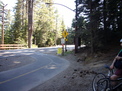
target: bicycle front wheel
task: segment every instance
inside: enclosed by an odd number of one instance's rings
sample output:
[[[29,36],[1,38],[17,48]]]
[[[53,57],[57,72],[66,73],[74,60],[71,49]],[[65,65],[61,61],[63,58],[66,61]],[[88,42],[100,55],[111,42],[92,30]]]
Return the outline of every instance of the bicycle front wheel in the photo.
[[[92,85],[93,91],[105,91],[105,90],[107,87],[107,80],[105,75],[101,73],[97,74],[94,78],[92,82]]]

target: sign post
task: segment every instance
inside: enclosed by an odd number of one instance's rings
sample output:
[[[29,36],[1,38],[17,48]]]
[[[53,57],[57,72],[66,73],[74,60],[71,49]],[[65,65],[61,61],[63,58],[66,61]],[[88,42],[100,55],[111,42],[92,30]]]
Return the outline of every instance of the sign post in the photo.
[[[63,38],[61,39],[62,49],[62,54],[64,57],[64,49],[65,39]]]
[[[62,35],[65,39],[65,51],[67,51],[66,46],[66,42],[68,41],[67,36],[68,36],[68,32],[66,31],[67,30],[63,31]]]

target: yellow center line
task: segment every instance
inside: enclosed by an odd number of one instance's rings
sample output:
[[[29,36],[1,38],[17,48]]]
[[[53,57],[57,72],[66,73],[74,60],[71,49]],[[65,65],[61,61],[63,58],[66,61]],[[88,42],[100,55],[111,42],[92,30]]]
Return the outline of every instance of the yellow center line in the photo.
[[[47,65],[39,68],[26,73],[13,78],[0,82],[0,84],[2,84],[10,81],[21,77],[29,74],[37,71],[46,67],[47,67]]]
[[[37,71],[47,67],[53,63],[53,60],[51,58],[45,57],[46,58],[51,61],[49,62],[51,63],[49,63],[46,65],[37,69],[31,71],[18,76],[12,78],[1,82],[0,83],[1,84],[5,83],[10,81],[21,77],[29,74]]]

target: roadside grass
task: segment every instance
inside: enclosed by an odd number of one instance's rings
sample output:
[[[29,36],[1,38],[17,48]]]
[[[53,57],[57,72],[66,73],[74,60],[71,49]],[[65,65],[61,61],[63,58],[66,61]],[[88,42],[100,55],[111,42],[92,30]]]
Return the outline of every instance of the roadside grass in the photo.
[[[38,48],[38,46],[34,44],[32,44],[32,48]]]
[[[74,53],[73,51],[66,51],[65,53],[64,51],[64,56],[66,56],[66,55]]]
[[[67,51],[65,52],[57,55],[62,56],[67,56],[69,54],[73,54],[75,52],[71,51]]]

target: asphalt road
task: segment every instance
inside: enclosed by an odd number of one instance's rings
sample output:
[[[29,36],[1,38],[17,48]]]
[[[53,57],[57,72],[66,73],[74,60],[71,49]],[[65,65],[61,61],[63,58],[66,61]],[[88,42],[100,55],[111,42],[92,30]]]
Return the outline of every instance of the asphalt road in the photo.
[[[0,72],[0,91],[27,91],[44,82],[50,79],[59,73],[64,70],[69,66],[69,62],[67,60],[59,58],[59,57],[47,54],[43,54],[43,52],[52,52],[50,51],[52,50],[51,48],[47,49],[48,48],[44,49],[32,49],[16,50],[12,50],[4,51],[2,55],[2,51],[0,51],[1,53],[0,57],[14,56],[21,55],[28,55],[36,60],[32,63],[18,68],[6,71]],[[44,51],[42,52],[41,52],[42,50]],[[54,53],[54,50],[53,51]]]

